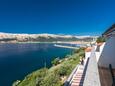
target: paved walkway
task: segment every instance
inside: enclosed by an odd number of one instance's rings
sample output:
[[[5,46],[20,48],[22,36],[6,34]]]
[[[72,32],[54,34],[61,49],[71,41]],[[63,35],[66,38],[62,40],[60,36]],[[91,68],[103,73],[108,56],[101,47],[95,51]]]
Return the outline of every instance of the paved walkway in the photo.
[[[96,60],[95,50],[93,50],[90,57],[89,62],[86,73],[85,77],[84,84],[83,86],[101,86],[100,83],[99,74],[98,70],[98,66]]]

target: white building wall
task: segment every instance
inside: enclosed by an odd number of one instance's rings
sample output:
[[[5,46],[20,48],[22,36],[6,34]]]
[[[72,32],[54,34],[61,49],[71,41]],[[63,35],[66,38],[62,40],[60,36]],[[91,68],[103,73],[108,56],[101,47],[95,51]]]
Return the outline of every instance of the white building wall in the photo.
[[[87,60],[91,55],[91,52],[85,52],[85,57],[84,64],[86,64]]]
[[[111,65],[112,63],[112,67],[115,68],[115,37],[112,37],[108,39],[103,49],[98,62],[99,66],[104,67],[108,67],[110,63]]]
[[[101,54],[105,45],[105,43],[103,43],[100,47],[100,52],[95,52],[96,55],[96,58],[97,62],[98,62]],[[96,51],[97,46],[95,46],[95,51]]]

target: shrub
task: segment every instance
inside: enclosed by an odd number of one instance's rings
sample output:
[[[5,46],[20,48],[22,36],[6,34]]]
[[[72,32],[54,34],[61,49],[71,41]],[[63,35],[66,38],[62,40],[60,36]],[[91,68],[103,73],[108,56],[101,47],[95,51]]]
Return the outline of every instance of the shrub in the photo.
[[[96,41],[98,43],[105,42],[107,40],[103,37],[98,37]]]
[[[44,79],[39,86],[62,86],[62,83],[60,81],[60,77],[57,75],[53,73],[51,73],[47,75]]]
[[[68,74],[67,73],[68,67],[66,66],[61,66],[58,71],[58,73],[60,76],[64,76]]]
[[[74,50],[73,53],[79,53],[84,51],[86,49],[82,47],[81,48]]]
[[[15,86],[39,86],[39,85],[45,76],[46,76],[48,69],[44,68],[41,69],[30,74],[26,76],[24,80],[17,85]]]
[[[55,58],[51,63],[53,64],[51,65],[55,65],[59,64],[60,59],[59,58]]]

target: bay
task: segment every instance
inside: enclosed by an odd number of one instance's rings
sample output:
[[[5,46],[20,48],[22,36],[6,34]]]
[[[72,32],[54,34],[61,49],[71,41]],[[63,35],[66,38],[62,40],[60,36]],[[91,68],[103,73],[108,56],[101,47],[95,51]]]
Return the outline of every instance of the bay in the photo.
[[[71,54],[72,50],[73,49],[59,48],[54,46],[54,44],[44,43],[29,43],[25,44],[0,44],[0,86],[11,86],[14,81],[22,79],[28,74],[45,66],[44,65],[46,62],[46,65],[48,68],[52,66],[51,63],[52,60],[56,57],[64,58],[62,57],[66,56],[64,55]]]

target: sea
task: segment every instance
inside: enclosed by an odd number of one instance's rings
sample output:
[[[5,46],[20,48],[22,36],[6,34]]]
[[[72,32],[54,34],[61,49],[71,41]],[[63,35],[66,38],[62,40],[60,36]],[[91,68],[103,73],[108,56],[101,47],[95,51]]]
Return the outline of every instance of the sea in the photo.
[[[46,64],[46,68],[47,66],[48,68],[52,66],[51,62],[54,58],[59,57],[60,59],[65,57],[67,54],[71,54],[73,50],[73,49],[64,48],[56,47],[55,47],[53,43],[19,43],[15,44],[5,43],[6,44],[2,43],[4,44],[0,44],[0,86],[12,86],[12,83],[17,80],[23,80],[25,76],[32,72],[44,67]]]

